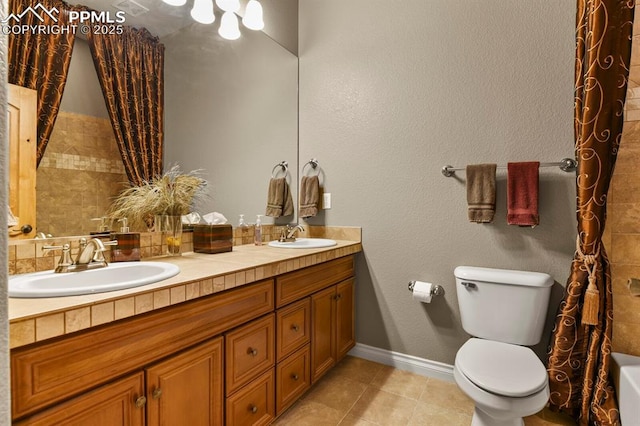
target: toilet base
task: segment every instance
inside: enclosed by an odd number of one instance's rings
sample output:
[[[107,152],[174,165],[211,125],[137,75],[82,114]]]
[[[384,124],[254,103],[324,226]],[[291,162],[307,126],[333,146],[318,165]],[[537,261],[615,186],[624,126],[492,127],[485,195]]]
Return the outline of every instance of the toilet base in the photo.
[[[497,419],[488,415],[477,407],[474,408],[474,414],[472,419],[471,426],[524,426],[524,421],[521,417],[513,419],[503,420],[505,419]]]

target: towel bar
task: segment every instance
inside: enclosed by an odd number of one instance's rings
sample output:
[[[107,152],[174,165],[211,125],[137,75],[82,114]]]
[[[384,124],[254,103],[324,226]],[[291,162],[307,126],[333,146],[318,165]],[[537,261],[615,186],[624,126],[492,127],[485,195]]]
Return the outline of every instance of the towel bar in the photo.
[[[306,167],[310,165],[313,170],[316,170],[319,164],[318,160],[314,158],[313,158],[306,163],[305,164],[302,169],[301,174],[304,175],[305,169]],[[319,174],[320,172],[318,169],[317,173]]]
[[[540,163],[540,167],[559,167],[562,171],[567,172],[571,172],[576,170],[577,164],[577,160],[569,158],[565,158],[558,162]],[[455,167],[449,165],[442,167],[441,172],[445,177],[449,177],[454,176],[456,171],[460,171],[465,170],[465,167]],[[506,166],[501,166],[497,169],[506,169]]]
[[[274,179],[277,175],[277,170],[279,167],[282,168],[282,172],[283,172],[285,176],[285,178],[288,173],[288,162],[286,161],[282,161],[274,166],[271,175]]]

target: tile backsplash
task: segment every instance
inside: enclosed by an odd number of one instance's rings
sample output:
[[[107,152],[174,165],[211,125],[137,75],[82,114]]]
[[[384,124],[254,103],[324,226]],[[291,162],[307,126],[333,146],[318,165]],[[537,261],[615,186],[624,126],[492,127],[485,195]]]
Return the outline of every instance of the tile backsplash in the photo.
[[[36,230],[45,234],[60,235],[81,235],[97,229],[99,224],[90,220],[102,215],[109,207],[113,197],[129,184],[109,119],[60,111],[47,148],[37,170]]]
[[[50,270],[54,269],[61,254],[60,250],[43,251],[43,246],[50,245],[60,245],[70,243],[72,258],[76,258],[79,247],[80,236],[74,237],[66,237],[30,240],[22,240],[10,241],[8,249],[9,271],[10,275]],[[318,227],[306,227],[306,230],[299,236],[326,237],[335,239],[360,241],[360,228]],[[141,258],[147,258],[163,256],[166,251],[161,232],[146,232],[141,234]],[[244,228],[233,228],[233,245],[254,244],[254,227]],[[279,238],[285,226],[273,225],[263,225],[263,242],[266,243]],[[193,250],[192,232],[186,230],[183,234],[182,252],[189,252]],[[107,251],[104,256],[109,262],[111,253]]]

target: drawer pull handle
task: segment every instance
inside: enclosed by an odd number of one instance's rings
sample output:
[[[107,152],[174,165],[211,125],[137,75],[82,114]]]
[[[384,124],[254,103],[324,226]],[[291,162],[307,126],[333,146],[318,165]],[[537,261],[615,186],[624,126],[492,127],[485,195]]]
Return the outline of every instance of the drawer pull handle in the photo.
[[[160,388],[156,388],[152,393],[152,398],[157,400],[158,399],[161,397],[162,393],[162,389]]]
[[[247,352],[250,355],[256,357],[258,353],[257,349],[252,348],[250,347]]]
[[[291,378],[295,381],[297,381],[299,378],[298,374],[294,373],[291,376]]]
[[[258,409],[259,408],[255,405],[251,405],[250,408],[251,413],[253,414],[257,413]]]
[[[139,396],[135,401],[135,405],[138,409],[139,408],[143,407],[146,403],[147,400],[145,396]]]
[[[295,332],[299,331],[300,327],[296,324],[293,324],[291,327],[291,329]]]

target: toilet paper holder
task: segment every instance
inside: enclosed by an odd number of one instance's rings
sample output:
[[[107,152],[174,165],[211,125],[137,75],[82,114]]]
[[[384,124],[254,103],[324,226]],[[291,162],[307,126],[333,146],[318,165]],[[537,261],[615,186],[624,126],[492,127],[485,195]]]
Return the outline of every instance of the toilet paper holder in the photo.
[[[440,296],[445,294],[445,291],[443,287],[439,285],[434,285],[431,291],[431,295],[434,296]],[[410,281],[408,284],[408,290],[413,293],[413,289],[416,281],[414,280],[415,281]]]

